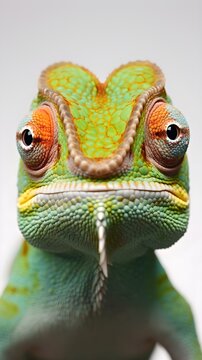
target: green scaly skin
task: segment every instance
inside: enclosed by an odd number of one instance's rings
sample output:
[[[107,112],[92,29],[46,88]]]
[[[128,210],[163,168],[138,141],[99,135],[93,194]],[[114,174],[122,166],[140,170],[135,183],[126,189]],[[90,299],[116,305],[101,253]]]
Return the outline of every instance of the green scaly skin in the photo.
[[[172,285],[154,253],[155,249],[170,247],[186,232],[189,213],[188,194],[189,188],[187,159],[185,154],[187,145],[187,124],[182,115],[172,107],[164,88],[163,75],[156,66],[148,62],[134,62],[119,68],[102,84],[89,72],[83,68],[67,63],[58,64],[49,68],[43,73],[39,83],[39,94],[32,104],[31,114],[24,119],[18,129],[17,142],[21,157],[18,180],[18,212],[19,226],[25,239],[14,263],[8,284],[0,300],[0,360],[25,359],[46,360],[79,359],[127,359],[148,360],[156,343],[160,343],[174,360],[201,360],[202,356],[190,307]],[[24,149],[22,143],[22,131],[31,120],[33,115],[41,106],[52,110],[54,129],[54,142],[45,163],[33,169],[33,157],[38,161],[39,153]],[[148,132],[151,103],[160,97],[172,121],[185,129],[178,143],[165,148],[165,140],[155,138]],[[131,141],[125,136],[136,116],[138,120]],[[65,115],[74,125],[76,139],[71,143],[71,130],[65,122]],[[150,88],[152,93],[145,98],[142,108],[138,111],[138,104]],[[65,111],[55,99],[61,95]],[[115,157],[117,153],[123,158],[120,162]],[[165,155],[170,165],[160,158]],[[121,156],[122,144],[126,152]],[[156,151],[156,146],[160,148],[160,156]],[[80,144],[74,149],[75,140]],[[152,90],[159,85],[158,92]],[[159,122],[157,115],[153,123]],[[108,166],[112,158],[114,163]],[[42,117],[41,124],[46,123]],[[163,135],[159,131],[157,137]]]

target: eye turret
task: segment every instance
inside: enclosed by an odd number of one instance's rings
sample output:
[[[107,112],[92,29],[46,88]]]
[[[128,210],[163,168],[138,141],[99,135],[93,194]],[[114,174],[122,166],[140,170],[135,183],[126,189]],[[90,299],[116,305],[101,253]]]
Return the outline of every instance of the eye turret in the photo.
[[[167,173],[173,173],[177,172],[186,152],[189,142],[189,128],[186,120],[179,110],[167,103],[162,99],[156,99],[149,107],[146,115],[145,132],[146,137],[145,140],[145,146],[147,158],[161,171]]]
[[[25,124],[17,133],[17,144],[18,150],[26,168],[28,172],[35,176],[40,175],[47,169],[47,165],[50,164],[57,153],[57,129],[56,122],[54,118],[54,113],[52,107],[47,104],[42,104],[38,109],[34,110],[31,116]]]

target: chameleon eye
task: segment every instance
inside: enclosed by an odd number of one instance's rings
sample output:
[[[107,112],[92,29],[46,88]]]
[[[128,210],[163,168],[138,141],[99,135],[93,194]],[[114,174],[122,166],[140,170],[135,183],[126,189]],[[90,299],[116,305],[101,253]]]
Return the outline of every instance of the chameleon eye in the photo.
[[[25,147],[29,148],[32,145],[34,137],[31,129],[29,128],[27,128],[23,130],[22,135],[22,141]]]
[[[171,124],[167,127],[166,134],[167,132],[167,137],[171,140],[176,140],[180,134],[180,130],[178,126],[175,124]]]
[[[145,132],[146,136],[145,143],[146,156],[160,171],[171,174],[177,172],[185,154],[189,143],[189,127],[183,115],[176,108],[171,105],[166,103],[163,99],[156,99],[149,107],[146,115]]]
[[[26,146],[30,146],[32,144],[33,140],[33,136],[31,131],[29,130],[31,129],[25,129],[22,134],[22,140],[25,145]]]
[[[23,161],[28,172],[34,175],[38,176],[42,175],[55,158],[57,154],[57,130],[54,111],[52,107],[45,103],[37,109],[32,112],[31,116],[27,119],[25,125],[17,133],[17,146],[21,157]]]

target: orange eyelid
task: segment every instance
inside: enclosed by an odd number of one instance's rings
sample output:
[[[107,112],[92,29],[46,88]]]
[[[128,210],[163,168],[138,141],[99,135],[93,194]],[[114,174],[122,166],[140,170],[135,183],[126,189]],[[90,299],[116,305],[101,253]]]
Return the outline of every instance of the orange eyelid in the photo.
[[[32,120],[26,125],[30,125],[33,130],[34,136],[35,139],[41,142],[41,146],[42,145],[48,148],[51,146],[54,140],[54,130],[53,115],[51,110],[49,106],[45,105],[42,105],[41,107],[33,111],[32,116]]]
[[[152,108],[148,115],[149,125],[150,134],[152,138],[162,138],[166,136],[165,130],[170,123],[171,121],[167,108],[167,104],[162,101],[155,104]]]
[[[25,127],[31,129],[33,136],[33,142],[32,146],[25,148],[19,145],[20,152],[24,163],[25,168],[29,174],[35,178],[43,176],[46,171],[50,168],[57,158],[58,154],[57,129],[56,117],[56,113],[54,108],[51,104],[47,103],[43,103],[41,106],[32,112],[31,118]],[[22,131],[21,135],[17,135],[21,141],[22,139]]]
[[[157,99],[148,107],[146,115],[145,130],[145,151],[147,160],[155,166],[160,171],[169,176],[176,174],[180,167],[188,146],[189,132],[188,124],[182,114],[178,110],[161,99]],[[177,136],[175,136],[175,132],[173,138],[169,136],[170,129],[168,130],[170,124],[175,124],[175,131],[177,131]]]

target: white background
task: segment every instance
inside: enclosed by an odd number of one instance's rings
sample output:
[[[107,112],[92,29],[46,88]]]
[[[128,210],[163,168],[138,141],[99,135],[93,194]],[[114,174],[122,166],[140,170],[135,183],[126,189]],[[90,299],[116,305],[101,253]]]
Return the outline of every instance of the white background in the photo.
[[[200,340],[202,343],[202,280],[201,203],[202,164],[201,159],[202,127],[201,105],[202,61],[201,36],[202,2],[198,0],[187,1],[161,0],[127,0],[121,1],[91,0],[58,1],[0,0],[0,138],[0,173],[0,189],[1,193],[0,212],[0,292],[5,285],[9,268],[20,242],[20,234],[17,227],[16,214],[16,185],[18,156],[15,144],[15,131],[18,123],[28,111],[31,100],[36,95],[38,75],[47,65],[63,60],[71,61],[87,67],[102,80],[116,67],[131,60],[148,59],[158,64],[166,74],[168,92],[171,96],[175,105],[183,112],[189,122],[191,130],[191,142],[189,150],[189,156],[191,179],[191,218],[187,234],[171,249],[159,251],[159,255],[173,282],[191,303],[195,317]],[[165,360],[169,358],[162,349],[158,349],[152,359]]]

